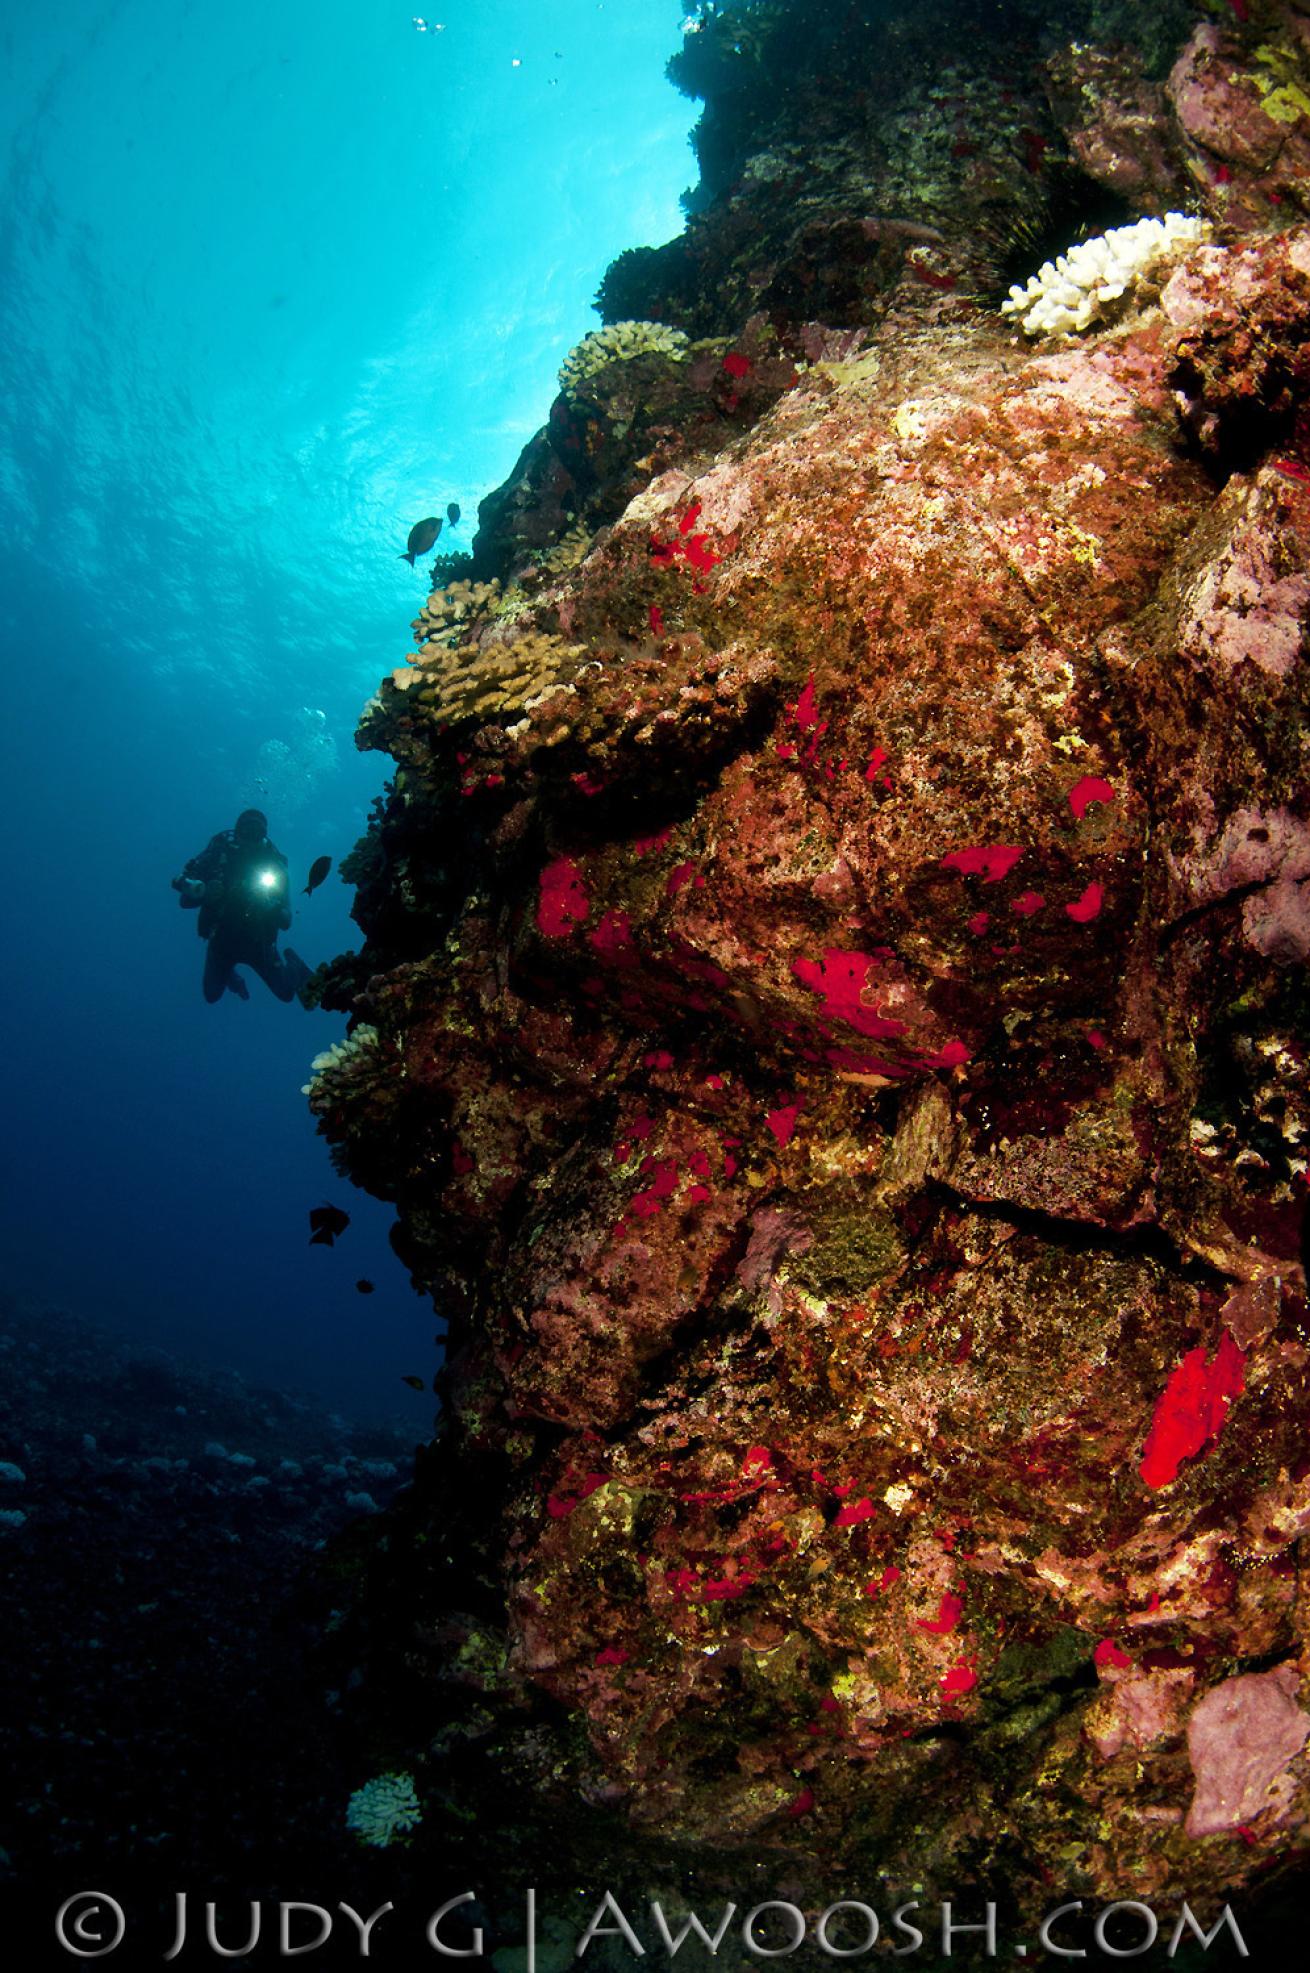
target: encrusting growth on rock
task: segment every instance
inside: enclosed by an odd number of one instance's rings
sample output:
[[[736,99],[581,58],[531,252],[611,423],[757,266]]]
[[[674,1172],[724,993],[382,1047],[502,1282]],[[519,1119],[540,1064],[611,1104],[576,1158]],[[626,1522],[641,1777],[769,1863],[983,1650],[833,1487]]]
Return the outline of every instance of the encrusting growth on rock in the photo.
[[[603,1854],[608,1882],[644,1885],[674,1856],[737,1889],[743,1853],[817,1896],[845,1871],[942,1896],[999,1885],[1025,1923],[1062,1893],[1204,1908],[1268,1882],[1310,1834],[1304,1741],[1310,1636],[1294,1558],[1310,1519],[1306,1225],[1310,508],[1310,156],[1269,107],[1264,39],[1301,48],[1301,10],[1269,0],[1197,28],[1192,8],[1057,0],[1058,60],[1024,4],[850,10],[759,0],[694,23],[676,72],[703,95],[701,196],[681,240],[615,264],[606,294],[692,340],[676,363],[607,362],[560,396],[505,487],[484,504],[471,581],[435,595],[360,730],[400,768],[350,864],[364,944],[319,980],[320,1001],[383,1038],[319,1069],[311,1102],[342,1170],[397,1207],[396,1248],[450,1327],[440,1431],[402,1513],[386,1516],[345,1641],[370,1664],[358,1702],[381,1767],[404,1745],[426,1808],[415,1844],[463,1841],[452,1802],[501,1828],[529,1883]],[[1107,225],[1106,195],[1150,182],[1160,210],[1204,204],[1129,312],[1027,348],[998,310],[999,239],[1060,225],[1026,263]],[[1231,1721],[1251,1717],[1261,1754],[1237,1760]]]

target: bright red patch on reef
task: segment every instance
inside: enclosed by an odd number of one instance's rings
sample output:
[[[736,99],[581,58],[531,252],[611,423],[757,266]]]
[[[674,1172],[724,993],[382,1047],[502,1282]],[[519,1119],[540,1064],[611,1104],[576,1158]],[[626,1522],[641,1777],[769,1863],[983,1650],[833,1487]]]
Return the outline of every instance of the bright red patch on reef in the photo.
[[[818,723],[814,679],[811,674],[792,712],[793,722],[804,730],[814,728]]]
[[[589,941],[603,957],[616,962],[631,962],[636,956],[632,938],[630,921],[626,913],[613,910],[605,914],[596,928],[588,934]]]
[[[1222,1429],[1230,1402],[1244,1389],[1245,1356],[1228,1331],[1224,1332],[1213,1360],[1208,1360],[1204,1345],[1198,1345],[1175,1367],[1156,1406],[1139,1470],[1143,1481],[1154,1490],[1174,1481],[1183,1462],[1201,1452]]]
[[[931,1069],[960,1067],[970,1059],[970,1051],[962,1041],[956,1039],[946,1043],[935,1054],[921,1058],[921,1065]]]
[[[1088,923],[1097,917],[1102,909],[1104,896],[1103,889],[1100,883],[1093,881],[1087,887],[1077,902],[1067,903],[1064,908],[1068,917],[1076,923]]]
[[[649,609],[649,622],[652,633],[658,638],[662,638],[664,634],[664,628],[663,615],[660,606],[652,604]]]
[[[1025,148],[1025,165],[1030,174],[1035,175],[1040,172],[1044,156],[1050,141],[1042,134],[1030,129],[1024,128],[1019,134]]]
[[[1045,899],[1043,895],[1029,889],[1011,901],[1011,909],[1020,915],[1027,916],[1033,915],[1044,907]]]
[[[599,1666],[620,1666],[629,1659],[630,1653],[622,1648],[614,1647],[606,1647],[596,1654],[595,1663]]]
[[[963,1611],[963,1598],[949,1590],[942,1595],[936,1617],[931,1620],[917,1620],[916,1627],[931,1634],[942,1635],[948,1634],[954,1630]]]
[[[948,272],[933,270],[916,255],[910,254],[907,258],[907,264],[917,279],[939,291],[949,291],[956,287],[956,277]]]
[[[746,1593],[757,1579],[754,1573],[744,1569],[734,1576],[707,1580],[702,1585],[702,1600],[708,1602],[722,1600],[732,1600]]]
[[[676,1159],[659,1159],[649,1157],[643,1160],[640,1168],[643,1174],[651,1179],[648,1189],[634,1196],[630,1206],[640,1218],[650,1218],[660,1211],[665,1200],[672,1196],[677,1187],[679,1167]]]
[[[565,1518],[591,1494],[606,1483],[606,1474],[590,1473],[574,1486],[574,1492],[551,1494],[547,1501],[547,1509],[552,1518]]]
[[[779,1144],[785,1147],[791,1140],[803,1102],[797,1101],[789,1105],[781,1107],[765,1116],[767,1125]]]
[[[647,837],[634,839],[632,846],[638,855],[652,853],[666,846],[672,837],[672,827],[668,826],[660,832]]]
[[[866,1585],[865,1594],[871,1596],[875,1596],[892,1586],[895,1582],[901,1579],[902,1572],[894,1565],[887,1565],[879,1579]]]
[[[949,1696],[966,1694],[977,1685],[977,1672],[967,1660],[962,1659],[950,1668],[943,1676],[940,1683],[943,1693]]]
[[[1310,484],[1310,469],[1296,461],[1288,459],[1279,459],[1274,462],[1275,470],[1303,484]]]
[[[727,374],[735,379],[741,379],[748,374],[752,366],[750,360],[744,355],[736,351],[727,353],[723,360],[722,367]]]
[[[833,1526],[840,1528],[859,1524],[872,1518],[876,1510],[870,1498],[866,1496],[855,1502],[840,1509],[834,1519]]]
[[[1084,776],[1069,792],[1068,798],[1071,809],[1076,820],[1081,820],[1088,807],[1095,803],[1111,803],[1115,798],[1115,791],[1107,779],[1097,776]]]
[[[815,1804],[814,1792],[807,1786],[788,1804],[787,1813],[790,1817],[799,1818],[811,1812]]]
[[[866,987],[869,973],[878,963],[876,957],[862,953],[828,950],[821,961],[798,959],[791,964],[794,976],[824,1000],[827,1012],[865,1036],[878,1039],[892,1038],[904,1034],[906,1024],[888,1017],[864,1005],[861,996]]]
[[[1093,1653],[1094,1664],[1098,1667],[1107,1667],[1120,1670],[1129,1668],[1133,1661],[1112,1639],[1107,1638],[1099,1642]]]
[[[982,934],[986,929],[989,923],[989,914],[985,911],[980,911],[970,918],[967,924],[967,929],[976,936]]]
[[[949,853],[941,859],[941,868],[955,870],[964,875],[980,875],[989,883],[1000,881],[1007,875],[1023,854],[1022,846],[993,845],[989,846],[976,846]]]
[[[589,911],[589,901],[582,874],[577,865],[567,858],[558,858],[543,871],[540,881],[536,923],[543,935],[553,938],[565,936],[586,919]]]
[[[721,558],[714,550],[709,547],[707,537],[702,534],[696,534],[689,537],[686,542],[684,552],[687,560],[691,567],[703,573],[707,573],[717,565]],[[697,585],[698,590],[703,590],[703,585]]]
[[[680,532],[684,537],[689,535],[691,531],[695,526],[702,510],[702,503],[697,499],[678,520],[678,527]]]

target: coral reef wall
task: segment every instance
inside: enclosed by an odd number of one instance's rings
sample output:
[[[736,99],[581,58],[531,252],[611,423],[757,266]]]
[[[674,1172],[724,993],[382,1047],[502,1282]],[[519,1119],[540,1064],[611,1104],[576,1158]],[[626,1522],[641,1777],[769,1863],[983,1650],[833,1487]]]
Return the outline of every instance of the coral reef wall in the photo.
[[[1310,834],[1305,633],[1310,543],[1310,8],[1290,3],[833,6],[766,0],[705,10],[673,73],[703,99],[700,188],[679,241],[621,257],[601,290],[608,321],[662,323],[690,340],[627,332],[621,359],[580,363],[507,485],[484,504],[472,567],[434,593],[359,730],[398,770],[353,863],[364,949],[335,961],[319,990],[367,1035],[317,1076],[310,1100],[345,1172],[398,1207],[397,1249],[450,1327],[441,1426],[406,1511],[393,1516],[352,1622],[377,1710],[377,1766],[402,1766],[448,1818],[512,1800],[511,1826],[697,1853],[776,1855],[795,1876],[852,1867],[928,1888],[1003,1880],[1020,1908],[1072,1895],[1209,1898],[1266,1882],[1309,1836],[1307,1611],[1296,1555],[1310,1516],[1305,1268]],[[999,315],[1006,288],[1079,235],[1176,208],[1211,224],[1085,335],[1033,342]]]

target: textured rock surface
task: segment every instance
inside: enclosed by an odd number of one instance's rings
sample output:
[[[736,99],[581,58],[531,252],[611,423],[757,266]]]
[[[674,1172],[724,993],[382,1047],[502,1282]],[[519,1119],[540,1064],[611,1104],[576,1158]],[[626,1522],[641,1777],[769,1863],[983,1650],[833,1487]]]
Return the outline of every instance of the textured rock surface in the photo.
[[[600,371],[551,421],[482,516],[475,573],[503,586],[459,631],[462,680],[489,664],[486,702],[385,682],[361,732],[402,766],[354,862],[365,950],[335,963],[323,998],[379,1032],[312,1100],[346,1170],[398,1206],[397,1247],[451,1326],[443,1428],[355,1616],[395,1762],[453,1808],[511,1802],[509,1828],[590,1839],[770,1856],[800,1883],[851,1868],[939,1892],[972,1880],[1039,1911],[1051,1893],[1205,1900],[1266,1881],[1310,1834],[1303,1724],[1308,1621],[1295,1556],[1310,1515],[1305,1272],[1310,824],[1306,747],[1310,502],[1304,351],[1310,284],[1301,134],[1258,83],[1303,61],[1306,22],[1294,7],[1161,8],[1144,40],[1129,7],[979,8],[974,55],[942,70],[940,8],[886,32],[847,26],[839,93],[795,55],[798,6],[735,8],[690,39],[682,73],[707,92],[701,208],[682,241],[611,270],[612,313],[667,320],[697,339],[682,363],[649,356]],[[1008,254],[1073,203],[1099,219],[1104,186],[1177,198],[1191,179],[1221,232],[1113,328],[1033,352],[995,314]],[[505,647],[545,637],[554,656],[506,690]],[[1229,1758],[1246,1706],[1269,1758]],[[1076,76],[1051,51],[1080,34]]]

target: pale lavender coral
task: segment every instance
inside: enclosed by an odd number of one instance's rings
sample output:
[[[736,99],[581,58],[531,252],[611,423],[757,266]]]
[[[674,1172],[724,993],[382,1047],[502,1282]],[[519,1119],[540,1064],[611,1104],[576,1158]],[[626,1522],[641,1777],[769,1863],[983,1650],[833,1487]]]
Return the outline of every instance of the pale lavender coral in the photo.
[[[1278,965],[1298,964],[1310,957],[1310,823],[1287,808],[1266,810],[1248,806],[1232,815],[1218,841],[1182,872],[1197,903],[1212,903],[1239,892],[1249,892],[1242,904],[1242,933],[1250,947]]]
[[[1193,1710],[1188,1729],[1188,1749],[1197,1787],[1184,1827],[1193,1839],[1249,1823],[1271,1804],[1270,1790],[1310,1737],[1310,1720],[1296,1702],[1299,1676],[1289,1664],[1267,1672],[1234,1676],[1210,1690]]]
[[[1294,542],[1276,520],[1278,475],[1268,470],[1255,487],[1231,489],[1228,498],[1241,501],[1241,511],[1225,549],[1207,566],[1191,594],[1179,627],[1180,652],[1203,664],[1216,663],[1228,670],[1247,660],[1269,676],[1286,677],[1302,656],[1305,622],[1310,602],[1310,572],[1294,554]]]

